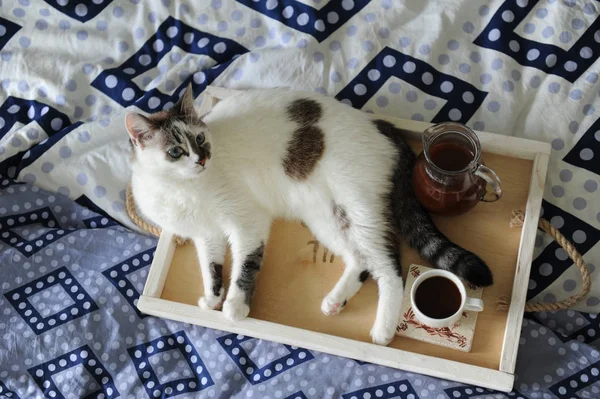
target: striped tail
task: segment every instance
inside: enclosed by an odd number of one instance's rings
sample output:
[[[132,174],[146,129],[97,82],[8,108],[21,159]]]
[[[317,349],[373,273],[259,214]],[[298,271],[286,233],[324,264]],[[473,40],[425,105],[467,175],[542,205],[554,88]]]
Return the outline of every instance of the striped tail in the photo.
[[[485,262],[476,255],[452,242],[437,229],[428,213],[424,210],[416,198],[412,184],[412,170],[415,159],[415,155],[402,138],[402,131],[386,121],[376,120],[374,122],[379,131],[393,141],[399,151],[399,157],[393,177],[393,186],[391,197],[392,218],[399,234],[406,240],[409,245],[417,250],[421,256],[437,268],[447,270],[478,286],[488,286],[493,284],[493,276]]]

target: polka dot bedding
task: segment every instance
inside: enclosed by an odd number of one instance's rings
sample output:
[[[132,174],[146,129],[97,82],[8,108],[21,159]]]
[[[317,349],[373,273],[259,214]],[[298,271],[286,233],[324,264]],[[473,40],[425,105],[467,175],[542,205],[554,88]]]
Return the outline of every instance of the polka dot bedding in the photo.
[[[595,0],[488,0],[424,2],[415,0],[208,0],[197,2],[173,0],[0,0],[0,365],[0,398],[171,398],[453,398],[600,398],[600,355],[598,351],[600,295],[595,268],[600,262],[600,81],[600,3]],[[128,144],[123,122],[125,109],[153,112],[170,108],[191,82],[199,104],[207,84],[240,89],[280,86],[324,93],[363,111],[428,122],[458,121],[475,129],[551,142],[552,150],[542,214],[576,245],[591,269],[594,282],[591,294],[575,309],[556,313],[527,314],[523,325],[514,391],[508,394],[409,373],[293,347],[142,315],[136,307],[157,242],[134,231],[125,211],[125,189],[129,177]],[[580,290],[582,279],[565,252],[544,233],[538,232],[527,298],[538,302],[562,299]]]

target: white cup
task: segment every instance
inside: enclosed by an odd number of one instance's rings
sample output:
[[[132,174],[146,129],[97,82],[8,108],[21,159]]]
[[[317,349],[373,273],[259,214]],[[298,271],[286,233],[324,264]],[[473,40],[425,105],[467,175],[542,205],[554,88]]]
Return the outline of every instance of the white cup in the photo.
[[[472,298],[467,296],[465,285],[456,275],[450,272],[442,270],[430,270],[421,274],[414,282],[411,289],[411,304],[415,315],[421,322],[430,327],[436,328],[449,327],[453,325],[461,318],[463,311],[474,311],[479,312],[483,311],[484,305],[482,299]],[[415,298],[416,292],[419,286],[426,280],[433,277],[442,277],[447,279],[454,283],[460,292],[461,298],[461,304],[457,311],[451,316],[441,319],[433,318],[426,315],[418,308]]]

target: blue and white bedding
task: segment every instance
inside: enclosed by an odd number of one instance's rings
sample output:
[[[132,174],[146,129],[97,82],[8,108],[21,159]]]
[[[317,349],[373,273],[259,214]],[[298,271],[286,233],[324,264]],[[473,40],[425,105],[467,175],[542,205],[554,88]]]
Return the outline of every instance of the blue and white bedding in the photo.
[[[361,398],[510,398],[600,397],[600,355],[598,351],[600,291],[595,285],[588,298],[571,311],[527,315],[523,326],[514,393],[508,395],[282,345],[141,315],[135,308],[157,241],[134,231],[124,209],[125,189],[129,177],[127,136],[123,127],[124,110],[135,107],[148,112],[170,107],[189,80],[199,93],[209,84],[234,88],[288,87],[325,93],[366,111],[425,121],[457,120],[477,129],[551,142],[552,153],[543,206],[545,216],[575,243],[593,271],[600,262],[600,206],[598,186],[600,175],[600,2],[596,0],[419,1],[379,0],[214,0],[210,1],[70,0],[0,0],[0,331],[0,398],[150,397]],[[529,288],[529,299],[543,301],[565,298],[581,289],[580,274],[557,244],[540,231]]]

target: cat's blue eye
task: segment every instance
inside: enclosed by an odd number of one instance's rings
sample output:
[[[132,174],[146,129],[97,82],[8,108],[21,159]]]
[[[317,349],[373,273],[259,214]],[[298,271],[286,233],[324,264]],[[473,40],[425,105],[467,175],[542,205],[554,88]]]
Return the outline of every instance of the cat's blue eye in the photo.
[[[197,145],[201,146],[205,141],[205,137],[203,133],[200,133],[200,134],[196,136],[196,141]]]
[[[171,158],[176,159],[180,158],[184,153],[183,149],[180,147],[173,147],[168,150],[167,153]]]

